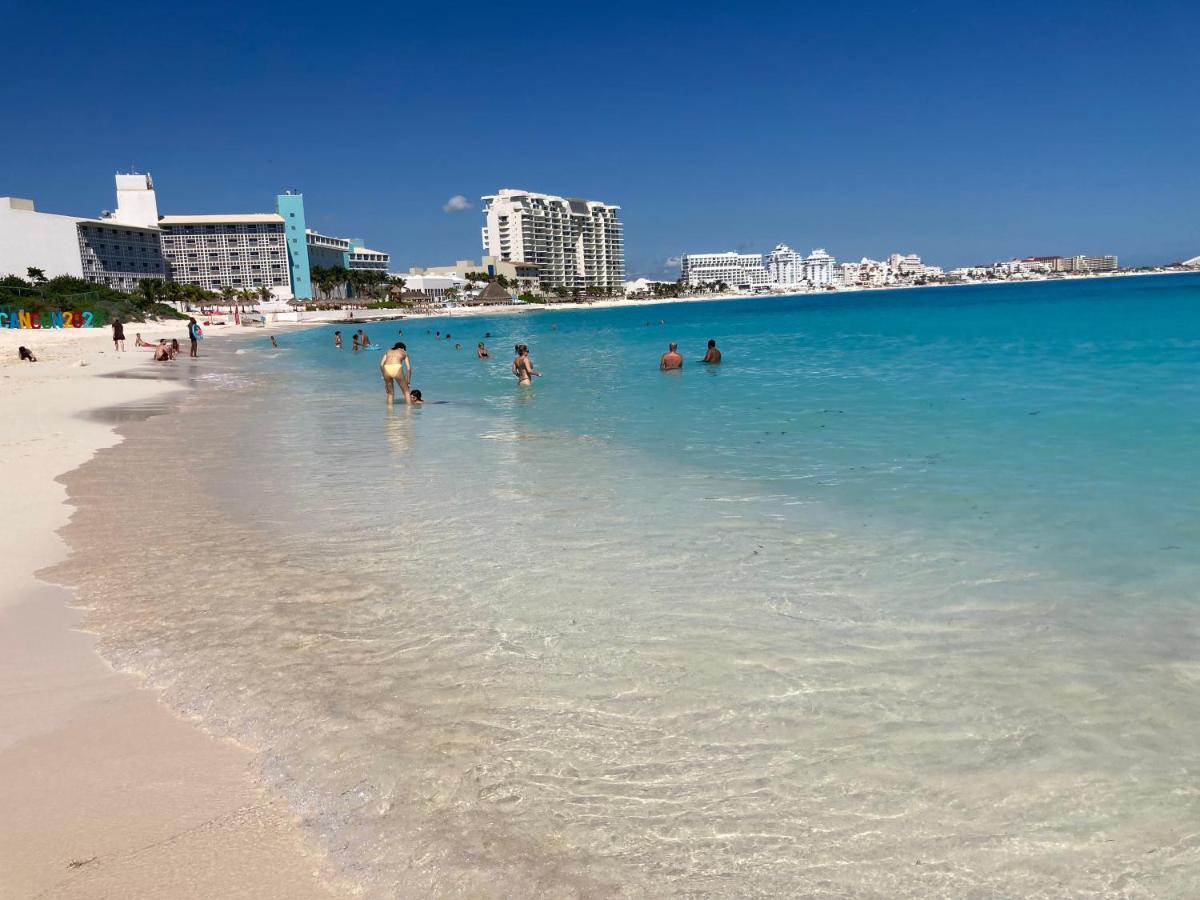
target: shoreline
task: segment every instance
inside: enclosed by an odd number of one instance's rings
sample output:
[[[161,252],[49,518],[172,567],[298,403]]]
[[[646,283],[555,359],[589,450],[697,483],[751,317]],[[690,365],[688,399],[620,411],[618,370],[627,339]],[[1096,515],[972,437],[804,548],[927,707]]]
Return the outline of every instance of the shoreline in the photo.
[[[100,655],[71,589],[42,581],[36,574],[66,558],[71,550],[59,533],[74,514],[62,477],[123,440],[121,421],[169,413],[184,395],[190,363],[185,356],[168,367],[146,368],[151,355],[131,348],[121,355],[112,350],[109,329],[0,331],[0,379],[8,389],[0,398],[6,428],[2,446],[10,474],[3,533],[10,561],[0,599],[0,798],[6,813],[0,832],[0,897],[337,897],[324,855],[301,830],[291,810],[259,788],[253,751],[206,733],[198,724],[173,714],[137,676],[115,671]],[[132,323],[128,333],[181,332],[182,322]],[[17,344],[33,345],[39,363],[16,363]],[[143,490],[131,472],[126,492],[132,504],[144,502]]]
[[[975,281],[918,285],[890,285],[875,287],[858,287],[824,291],[707,294],[643,299],[615,298],[579,302],[537,303],[485,306],[455,306],[431,313],[411,313],[390,309],[378,312],[401,313],[403,321],[448,318],[465,318],[482,316],[619,308],[626,309],[694,303],[802,298],[829,299],[847,295],[860,299],[861,295],[930,289],[1029,285],[1039,283],[1074,282],[1084,280],[1200,274],[1200,270],[1174,270],[1170,271],[1100,273],[1088,275],[1064,275],[1060,277]],[[303,318],[299,324],[326,325],[332,322]],[[358,310],[358,315],[372,310]]]

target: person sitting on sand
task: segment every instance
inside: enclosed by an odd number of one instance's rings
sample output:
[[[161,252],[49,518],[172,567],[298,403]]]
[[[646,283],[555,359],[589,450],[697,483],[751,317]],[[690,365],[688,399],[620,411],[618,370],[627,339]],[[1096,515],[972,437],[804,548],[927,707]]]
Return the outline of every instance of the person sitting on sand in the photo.
[[[393,405],[395,389],[398,384],[406,404],[411,402],[409,386],[411,381],[412,364],[404,343],[398,341],[392,348],[384,353],[380,362],[380,370],[384,382],[388,406]]]
[[[677,349],[677,343],[671,341],[668,351],[661,356],[660,361],[660,369],[664,371],[682,369],[684,361]]]
[[[19,346],[19,361],[37,362],[36,356],[26,346]]]
[[[477,358],[481,359],[485,359],[489,358],[489,354],[483,341],[480,341],[477,345]]]
[[[707,346],[707,351],[705,356],[701,362],[711,364],[719,364],[722,360],[722,356],[721,351],[717,348],[715,340],[709,339]]]
[[[170,358],[170,349],[166,339],[161,339],[154,352],[154,361],[168,361]]]
[[[135,347],[142,348],[153,348],[154,344],[143,339],[140,333],[135,334]]]
[[[514,347],[516,355],[511,368],[514,375],[517,379],[519,385],[530,385],[533,376],[541,377],[541,373],[533,367],[529,354],[529,348],[524,344],[518,344]]]
[[[169,348],[169,355],[172,360],[176,359],[181,348],[178,339],[172,339]]]
[[[340,330],[334,331],[334,347],[337,349],[341,349],[343,346],[342,334]]]

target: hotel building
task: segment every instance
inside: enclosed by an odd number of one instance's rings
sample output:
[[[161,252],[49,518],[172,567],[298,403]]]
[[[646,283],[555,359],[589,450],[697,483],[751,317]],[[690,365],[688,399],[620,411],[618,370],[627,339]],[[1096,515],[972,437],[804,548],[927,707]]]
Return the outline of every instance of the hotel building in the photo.
[[[343,238],[325,235],[309,229],[306,233],[306,240],[309,263],[312,268],[337,268],[380,271],[386,273],[390,263],[390,255],[381,251],[372,250],[364,246],[362,239],[352,238]]]
[[[681,255],[681,280],[691,288],[713,283],[724,283],[735,290],[765,290],[771,285],[771,277],[764,265],[762,254],[743,254],[735,252],[687,254]]]
[[[799,255],[791,248],[783,244],[776,246],[769,256],[767,266],[771,284],[781,287],[795,286],[802,282],[802,261]]]
[[[117,211],[98,218],[87,218],[38,212],[32,200],[13,197],[0,197],[0,276],[11,274],[25,277],[29,267],[41,269],[48,278],[71,276],[125,291],[134,291],[141,280],[166,278],[167,270],[160,248],[153,184],[149,175],[127,175],[117,174]]]
[[[276,212],[211,215],[173,215],[160,218],[163,255],[169,263],[171,280],[215,291],[268,288],[276,299],[312,299],[307,235],[302,194],[289,192],[277,197]]]
[[[492,256],[485,256],[477,263],[471,260],[458,260],[453,266],[411,267],[408,272],[412,275],[451,275],[463,278],[469,273],[482,273],[488,276],[500,275],[516,284],[518,293],[535,292],[540,288],[539,269],[537,265],[522,261],[505,261]]]
[[[360,239],[349,239],[350,248],[348,255],[346,268],[351,269],[377,271],[387,273],[390,262],[390,255],[381,251],[372,250],[365,247]]]
[[[1065,270],[1077,273],[1082,272],[1086,273],[1116,271],[1118,267],[1118,258],[1112,255],[1098,256],[1092,256],[1076,255],[1065,260]]]
[[[805,258],[803,265],[803,277],[811,286],[820,287],[832,284],[834,280],[834,272],[835,260],[823,249],[814,249],[810,255]]]
[[[598,288],[614,293],[620,292],[624,278],[624,254],[622,226],[617,215],[620,207],[596,201],[563,197],[513,189],[502,189],[496,194],[482,197],[486,222],[482,229],[482,245],[487,254],[505,262],[533,264],[537,266],[540,285],[543,289],[564,288],[568,290]]]

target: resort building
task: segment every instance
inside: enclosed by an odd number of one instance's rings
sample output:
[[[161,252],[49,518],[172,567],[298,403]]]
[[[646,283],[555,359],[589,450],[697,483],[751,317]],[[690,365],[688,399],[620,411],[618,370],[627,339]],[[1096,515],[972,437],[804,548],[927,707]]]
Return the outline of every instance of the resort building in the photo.
[[[494,256],[484,256],[480,262],[469,260],[458,260],[455,264],[447,266],[419,267],[410,267],[409,272],[413,275],[454,275],[465,277],[469,273],[481,273],[490,277],[502,276],[516,284],[519,293],[532,292],[536,294],[540,289],[539,267],[535,264],[518,260],[502,260]]]
[[[1117,271],[1118,266],[1118,258],[1112,255],[1098,256],[1088,256],[1078,255],[1069,258],[1066,262],[1065,270],[1076,273],[1087,273]]]
[[[366,248],[361,239],[336,237],[322,234],[311,229],[306,229],[306,240],[310,268],[339,268],[377,271],[387,273],[390,262],[390,254]]]
[[[925,267],[918,254],[904,254],[894,253],[889,257],[888,264],[891,271],[896,275],[903,277],[917,277],[925,275]]]
[[[175,215],[160,217],[159,226],[162,231],[162,252],[169,265],[170,278],[176,282],[196,285],[211,291],[268,289],[275,299],[312,299],[310,264],[302,194],[290,192],[277,196],[276,212],[214,215]]]
[[[784,244],[776,246],[768,257],[767,268],[771,283],[778,287],[790,287],[798,285],[803,281],[802,274],[803,261],[799,255],[791,248]]]
[[[448,274],[411,274],[403,276],[405,290],[416,291],[433,300],[443,302],[446,298],[447,291],[453,289],[459,297],[465,297],[469,291],[473,289],[473,285],[462,276],[452,273]]]
[[[537,265],[540,287],[548,290],[563,288],[570,290],[596,288],[613,293],[620,292],[624,276],[624,253],[622,225],[618,218],[619,207],[597,201],[563,197],[513,189],[502,189],[496,194],[483,197],[486,222],[482,229],[482,245],[487,254],[501,261],[531,263]]]
[[[759,291],[768,289],[772,280],[764,265],[762,254],[743,254],[735,252],[687,254],[681,256],[681,280],[690,287],[698,287],[706,284],[723,283],[734,289],[742,291]]]
[[[363,246],[362,240],[355,238],[349,240],[349,250],[346,268],[351,269],[376,271],[386,273],[390,263],[390,255],[381,251],[372,250]]]
[[[309,262],[311,268],[348,268],[348,258],[351,247],[349,239],[325,235],[310,229],[306,229],[306,239]]]
[[[814,249],[810,255],[803,261],[803,280],[815,287],[821,287],[832,284],[834,280],[834,270],[835,260],[823,249]]]
[[[118,175],[116,179],[118,208],[106,217],[88,218],[38,212],[32,200],[13,197],[0,197],[0,276],[11,274],[26,277],[28,267],[41,269],[48,278],[71,276],[125,291],[133,291],[142,279],[163,279],[168,272],[160,248],[153,184],[149,175]]]

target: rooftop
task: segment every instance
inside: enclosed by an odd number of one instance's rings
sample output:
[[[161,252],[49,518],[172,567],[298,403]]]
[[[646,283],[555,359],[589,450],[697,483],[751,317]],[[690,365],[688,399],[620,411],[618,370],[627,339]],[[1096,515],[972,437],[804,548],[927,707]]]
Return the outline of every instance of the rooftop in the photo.
[[[164,225],[195,224],[231,224],[254,223],[283,223],[283,217],[275,213],[247,213],[241,214],[205,215],[174,215],[160,217],[159,224]]]

